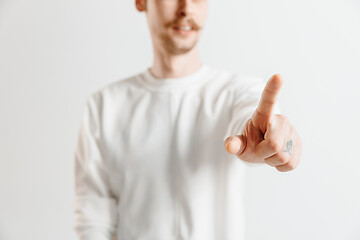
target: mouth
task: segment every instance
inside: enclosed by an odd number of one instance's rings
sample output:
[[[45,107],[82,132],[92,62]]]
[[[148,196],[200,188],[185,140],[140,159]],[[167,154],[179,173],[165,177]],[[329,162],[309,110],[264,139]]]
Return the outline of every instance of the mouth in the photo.
[[[179,34],[185,36],[189,35],[195,31],[195,29],[190,25],[176,25],[175,27],[174,25],[172,29]]]

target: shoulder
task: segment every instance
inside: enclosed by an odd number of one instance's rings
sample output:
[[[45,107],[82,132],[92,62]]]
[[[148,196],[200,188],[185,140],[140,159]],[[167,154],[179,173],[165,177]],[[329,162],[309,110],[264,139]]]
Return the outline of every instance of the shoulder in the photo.
[[[88,104],[94,104],[98,106],[102,105],[105,101],[110,101],[115,99],[127,92],[137,90],[141,88],[141,86],[139,83],[139,79],[143,73],[144,72],[141,72],[134,74],[117,80],[109,83],[103,86],[92,92],[88,95],[87,100],[86,100]]]
[[[266,82],[264,78],[259,76],[233,72],[223,68],[219,67],[210,67],[212,75],[213,81],[218,87],[222,86],[225,89],[232,91],[238,92],[238,93],[251,91],[257,91],[260,89],[262,89]]]
[[[236,73],[235,72],[234,76],[229,83],[229,86],[233,88],[235,90],[239,92],[243,92],[255,90],[265,85],[265,79],[259,76],[245,75],[246,74]]]
[[[115,81],[105,85],[100,88],[96,91],[91,94],[96,95],[101,95],[105,97],[108,96],[115,95],[122,91],[125,91],[129,89],[140,88],[139,81],[138,81],[142,74],[142,71],[138,73],[134,74]]]

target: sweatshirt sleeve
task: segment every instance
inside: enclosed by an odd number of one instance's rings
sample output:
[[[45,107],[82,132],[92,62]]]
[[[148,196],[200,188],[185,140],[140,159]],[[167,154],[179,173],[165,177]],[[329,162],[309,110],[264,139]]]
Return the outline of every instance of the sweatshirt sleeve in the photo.
[[[263,90],[267,82],[260,78],[256,78],[242,77],[235,76],[233,84],[231,85],[233,93],[233,99],[232,103],[230,121],[225,135],[223,140],[225,141],[227,137],[242,134],[246,123],[252,116],[256,109],[259,103],[261,96]],[[251,167],[263,165],[256,163],[250,163],[243,161],[242,162],[246,165]],[[281,112],[280,111],[278,104],[276,104],[274,110],[273,114],[277,114]],[[232,157],[237,158],[235,155],[229,155]]]
[[[87,99],[84,109],[82,121],[80,126],[75,153],[75,166],[74,170],[75,176],[75,197],[73,201],[74,219],[74,229],[77,233],[80,240],[113,240],[117,222],[117,198],[111,193],[108,176],[108,171],[101,144],[101,133],[99,125],[100,121],[99,114],[99,109],[94,98],[92,96]]]

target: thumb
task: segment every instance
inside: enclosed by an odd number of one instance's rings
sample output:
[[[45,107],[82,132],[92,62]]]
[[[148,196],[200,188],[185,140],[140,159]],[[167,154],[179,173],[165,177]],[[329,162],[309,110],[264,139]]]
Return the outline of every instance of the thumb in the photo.
[[[246,146],[246,138],[245,136],[241,134],[242,135],[231,136],[226,139],[224,143],[224,146],[228,153],[233,154],[241,154],[244,150]]]

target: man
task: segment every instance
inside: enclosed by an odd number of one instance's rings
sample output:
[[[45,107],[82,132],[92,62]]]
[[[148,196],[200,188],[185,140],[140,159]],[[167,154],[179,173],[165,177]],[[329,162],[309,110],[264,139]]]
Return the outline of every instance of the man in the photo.
[[[262,83],[256,79],[240,77],[221,69],[213,68],[201,63],[199,59],[198,41],[207,16],[208,0],[135,0],[137,11],[145,12],[152,39],[154,56],[153,65],[140,73],[110,84],[90,95],[86,103],[75,156],[75,227],[80,239],[93,240],[109,240],[117,236],[117,240],[181,240],[244,240],[244,212],[242,206],[242,193],[244,170],[246,166],[258,166],[264,163],[282,172],[293,170],[299,163],[302,149],[300,137],[286,117],[275,113],[277,96],[282,84],[281,76],[277,74],[271,77],[264,89]]]

